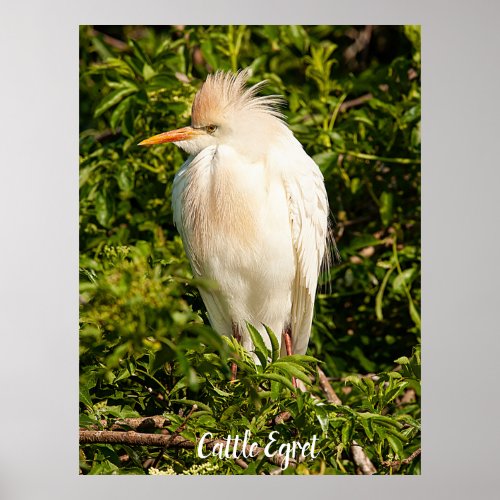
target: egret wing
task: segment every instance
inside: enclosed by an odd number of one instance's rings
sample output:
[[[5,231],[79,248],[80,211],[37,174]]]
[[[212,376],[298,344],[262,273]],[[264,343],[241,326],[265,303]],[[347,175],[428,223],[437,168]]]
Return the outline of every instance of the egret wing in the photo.
[[[306,352],[310,335],[314,303],[319,274],[326,247],[328,228],[328,200],[322,174],[318,167],[310,157],[303,153],[302,161],[284,173],[284,182],[288,200],[292,239],[296,260],[296,273],[292,288],[292,301],[291,322],[293,349],[294,354],[302,354]]]

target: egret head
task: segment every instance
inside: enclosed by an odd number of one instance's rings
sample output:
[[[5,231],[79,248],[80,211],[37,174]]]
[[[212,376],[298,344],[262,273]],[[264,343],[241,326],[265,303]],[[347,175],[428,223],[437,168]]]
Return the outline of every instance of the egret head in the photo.
[[[276,140],[276,134],[290,134],[289,130],[283,122],[278,107],[282,101],[281,96],[257,96],[258,91],[265,85],[263,81],[248,88],[246,84],[250,73],[246,70],[235,74],[219,71],[209,76],[195,96],[191,114],[191,126],[159,134],[141,142],[140,145],[148,145],[172,142],[190,154],[195,155],[207,147],[212,146],[227,145],[232,147],[240,153],[257,158],[267,150],[267,145]]]

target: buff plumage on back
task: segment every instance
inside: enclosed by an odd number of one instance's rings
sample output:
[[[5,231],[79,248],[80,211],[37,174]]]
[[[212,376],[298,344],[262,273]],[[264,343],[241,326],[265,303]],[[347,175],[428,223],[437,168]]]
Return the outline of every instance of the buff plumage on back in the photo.
[[[209,75],[196,95],[192,107],[192,127],[199,127],[218,123],[221,119],[227,119],[230,115],[243,114],[250,112],[270,115],[282,121],[283,117],[278,108],[283,102],[282,97],[277,95],[263,96],[256,96],[265,84],[266,80],[249,87],[245,86],[251,73],[247,70],[243,70],[235,74],[218,71],[214,74]]]

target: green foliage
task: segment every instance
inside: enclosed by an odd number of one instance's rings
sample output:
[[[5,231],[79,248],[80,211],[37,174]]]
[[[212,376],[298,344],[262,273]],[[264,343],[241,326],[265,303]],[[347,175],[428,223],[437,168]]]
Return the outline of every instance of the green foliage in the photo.
[[[172,433],[177,430],[194,404],[198,405],[180,434],[193,441],[206,432],[222,438],[251,430],[253,440],[265,445],[272,430],[280,432],[280,442],[306,441],[317,435],[319,456],[283,471],[287,474],[355,474],[350,447],[353,440],[361,445],[380,473],[420,474],[419,458],[392,470],[382,462],[403,459],[420,447],[420,27],[375,27],[369,44],[359,48],[359,32],[351,27],[319,26],[288,26],[106,27],[106,33],[84,25],[80,30],[80,319],[81,427],[106,428],[117,419],[164,414]],[[250,83],[268,79],[267,93],[284,95],[289,105],[283,110],[293,131],[323,172],[335,221],[334,231],[342,260],[322,277],[308,355],[279,358],[275,333],[268,331],[272,349],[268,349],[257,330],[248,324],[260,365],[233,340],[219,337],[209,326],[196,286],[213,287],[214,283],[194,281],[178,234],[173,225],[170,201],[173,178],[184,158],[175,146],[136,147],[137,143],[151,135],[189,124],[191,99],[208,72],[217,69],[236,69],[250,66],[254,72]],[[97,444],[81,447],[81,471],[86,474],[145,474],[144,461],[157,456],[159,449]],[[232,460],[199,459],[193,450],[166,450],[158,469],[174,473],[256,474],[277,468],[267,460],[253,460],[245,471]],[[318,385],[316,366],[320,363],[343,405],[328,403]],[[310,392],[297,391],[292,384],[292,376],[304,383]],[[232,362],[238,364],[237,382],[230,383]],[[275,418],[286,410],[292,417],[282,424]]]

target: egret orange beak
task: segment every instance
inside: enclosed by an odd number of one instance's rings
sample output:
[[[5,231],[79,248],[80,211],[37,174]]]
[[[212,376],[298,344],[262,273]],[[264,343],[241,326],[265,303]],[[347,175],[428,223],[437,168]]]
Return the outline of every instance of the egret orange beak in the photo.
[[[153,145],[171,142],[176,142],[181,141],[188,140],[205,133],[203,129],[196,129],[192,127],[186,127],[162,133],[149,138],[142,141],[137,145],[146,146]]]

